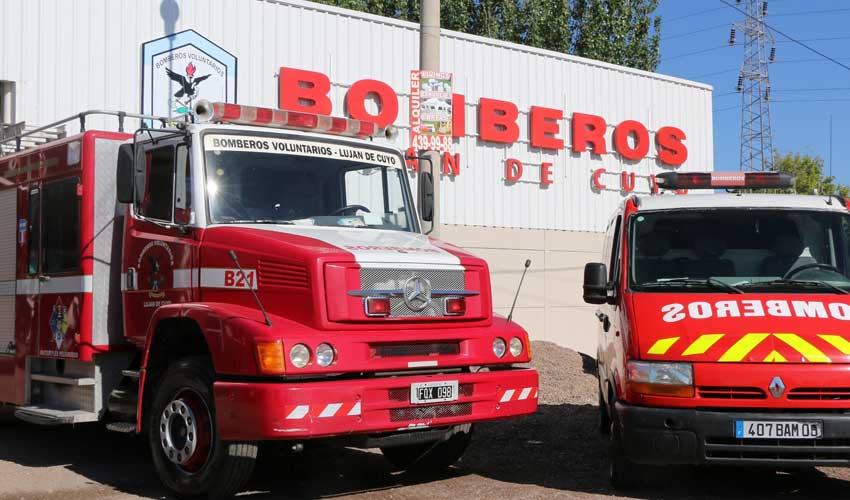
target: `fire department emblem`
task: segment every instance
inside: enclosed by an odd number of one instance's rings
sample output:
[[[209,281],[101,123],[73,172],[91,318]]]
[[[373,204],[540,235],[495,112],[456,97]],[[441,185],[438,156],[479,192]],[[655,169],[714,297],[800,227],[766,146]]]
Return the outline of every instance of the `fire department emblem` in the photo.
[[[53,340],[56,345],[57,349],[60,349],[65,339],[65,336],[69,327],[67,307],[59,302],[53,306],[53,309],[49,321],[49,325],[52,335]]]
[[[176,100],[178,106],[174,111],[181,113],[194,108],[194,101],[198,84],[209,78],[212,74],[208,74],[195,78],[196,67],[190,62],[185,68],[185,76],[173,71],[169,68],[165,66],[165,71],[169,78],[180,86],[179,90],[173,94]]]
[[[430,282],[426,279],[414,276],[410,278],[404,283],[403,290],[403,299],[408,308],[412,311],[419,312],[425,309],[431,302],[432,287]]]

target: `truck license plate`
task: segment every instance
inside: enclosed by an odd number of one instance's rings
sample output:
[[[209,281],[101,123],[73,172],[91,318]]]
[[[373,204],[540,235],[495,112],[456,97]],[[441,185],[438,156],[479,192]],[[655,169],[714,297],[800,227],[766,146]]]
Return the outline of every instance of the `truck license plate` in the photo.
[[[458,399],[458,381],[443,381],[441,382],[429,382],[415,383],[411,384],[410,399],[411,404],[417,404],[443,402],[454,401]]]
[[[813,421],[763,421],[735,420],[735,437],[741,439],[818,439],[822,437],[823,433],[821,422]]]

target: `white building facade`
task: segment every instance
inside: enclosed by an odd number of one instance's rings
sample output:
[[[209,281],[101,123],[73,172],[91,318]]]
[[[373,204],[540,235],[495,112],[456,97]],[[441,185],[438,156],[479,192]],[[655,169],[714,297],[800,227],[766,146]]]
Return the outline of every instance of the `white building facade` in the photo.
[[[454,137],[450,159],[442,168],[440,187],[441,237],[486,258],[491,266],[496,313],[508,313],[525,259],[533,260],[513,317],[536,338],[595,354],[596,325],[593,309],[581,301],[581,282],[584,263],[600,259],[603,230],[612,211],[625,197],[652,191],[652,175],[666,171],[713,170],[711,87],[698,83],[514,44],[443,30],[441,41],[441,70],[453,74]],[[419,25],[298,0],[3,0],[0,11],[0,123],[36,127],[90,109],[120,110],[134,113],[158,111],[165,88],[171,96],[182,75],[192,81],[209,74],[209,80],[195,84],[200,93],[205,86],[240,104],[273,107],[287,101],[286,84],[311,71],[329,79],[329,95],[333,115],[371,114],[391,119],[401,132],[394,142],[403,149],[409,148],[410,71],[418,67]],[[398,114],[373,91],[381,87],[374,80],[391,88]],[[86,127],[115,129],[115,121],[92,119]],[[180,109],[180,97],[165,103],[165,112]],[[164,51],[182,50],[183,55],[166,57]],[[208,46],[191,41],[205,38]]]

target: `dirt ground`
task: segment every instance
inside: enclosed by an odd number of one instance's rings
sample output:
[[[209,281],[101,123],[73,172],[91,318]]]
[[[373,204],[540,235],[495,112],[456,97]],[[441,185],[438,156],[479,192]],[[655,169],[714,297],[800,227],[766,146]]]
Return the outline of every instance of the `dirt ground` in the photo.
[[[295,459],[283,460],[265,456],[243,497],[254,499],[303,498],[398,499],[455,499],[629,498],[674,500],[683,499],[770,499],[847,498],[850,494],[850,469],[820,469],[786,473],[748,469],[693,470],[672,468],[657,469],[647,485],[620,497],[607,483],[606,439],[596,431],[595,380],[589,369],[594,364],[576,353],[549,343],[534,343],[535,367],[541,372],[540,409],[536,415],[511,421],[477,425],[474,443],[456,467],[439,476],[423,477],[394,472],[377,451],[321,446],[309,447]],[[169,498],[158,482],[141,439],[105,431],[98,425],[79,426],[75,429],[45,428],[19,422],[6,410],[0,409],[0,500],[66,499],[71,500]]]

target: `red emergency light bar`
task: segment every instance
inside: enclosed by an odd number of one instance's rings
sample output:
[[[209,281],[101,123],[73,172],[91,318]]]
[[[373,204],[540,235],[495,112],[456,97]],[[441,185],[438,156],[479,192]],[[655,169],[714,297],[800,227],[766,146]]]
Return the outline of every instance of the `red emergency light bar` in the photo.
[[[200,122],[227,123],[293,129],[362,138],[384,136],[391,139],[396,135],[394,127],[382,129],[372,122],[300,112],[269,108],[256,107],[220,102],[210,102],[206,100],[199,100],[194,107],[195,115]]]
[[[772,189],[789,188],[794,186],[795,177],[789,173],[771,172],[754,172],[750,173],[738,172],[667,172],[656,175],[656,181],[659,188],[668,189],[724,189],[733,188],[756,189]]]

